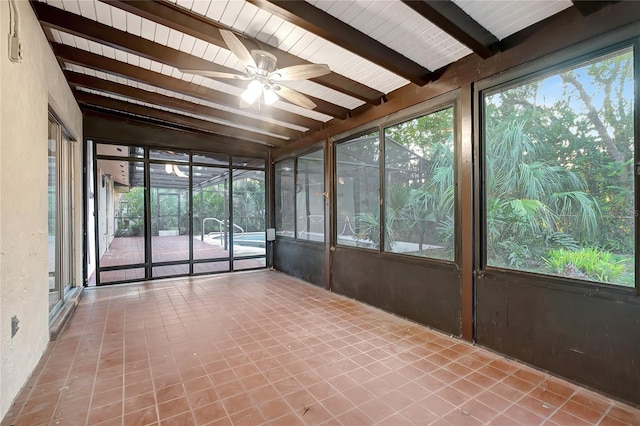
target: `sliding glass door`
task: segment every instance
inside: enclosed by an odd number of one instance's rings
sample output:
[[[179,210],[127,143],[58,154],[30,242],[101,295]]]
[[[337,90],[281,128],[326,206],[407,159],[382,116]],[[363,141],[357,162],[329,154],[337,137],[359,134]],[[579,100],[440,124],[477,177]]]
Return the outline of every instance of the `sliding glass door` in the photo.
[[[74,153],[72,143],[64,133],[62,126],[51,116],[49,120],[48,143],[48,258],[49,282],[49,310],[52,314],[58,307],[66,292],[73,284],[75,271],[74,218],[75,211],[74,196]]]
[[[92,284],[101,284],[266,267],[265,232],[265,159],[231,158],[227,155],[173,150],[160,150],[98,143],[96,147],[95,174],[96,238],[99,256],[97,260],[98,274],[88,281]]]
[[[192,170],[193,176],[192,192],[193,214],[192,226],[193,230],[193,245],[194,273],[206,273],[230,271],[230,246],[231,242],[229,214],[229,191],[230,177],[228,168],[201,166],[193,166]]]
[[[190,247],[189,240],[190,231],[189,216],[190,207],[189,202],[189,189],[190,173],[188,161],[189,154],[151,150],[151,159],[163,159],[162,163],[150,162],[150,208],[151,230],[151,258],[153,266],[152,276],[157,277],[189,274]]]
[[[233,227],[232,231],[233,237],[233,270],[252,269],[266,266],[265,219],[265,172],[260,170],[233,169]]]

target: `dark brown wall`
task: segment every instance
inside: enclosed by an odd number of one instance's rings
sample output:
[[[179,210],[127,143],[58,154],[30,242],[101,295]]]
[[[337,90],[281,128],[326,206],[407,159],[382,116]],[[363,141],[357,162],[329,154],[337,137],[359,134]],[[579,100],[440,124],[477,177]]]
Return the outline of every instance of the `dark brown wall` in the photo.
[[[332,255],[332,291],[344,295],[456,336],[461,336],[461,296],[459,274],[454,265],[429,262],[422,259],[413,259],[390,254],[381,254],[364,250],[337,246]]]
[[[479,344],[555,373],[568,379],[600,390],[621,399],[640,405],[640,302],[637,297],[624,296],[624,291],[604,291],[578,286],[574,283],[564,283],[548,278],[503,273],[488,274],[477,279],[476,340]]]
[[[315,243],[278,237],[274,244],[274,265],[275,269],[318,286],[325,287],[325,262],[324,245]]]

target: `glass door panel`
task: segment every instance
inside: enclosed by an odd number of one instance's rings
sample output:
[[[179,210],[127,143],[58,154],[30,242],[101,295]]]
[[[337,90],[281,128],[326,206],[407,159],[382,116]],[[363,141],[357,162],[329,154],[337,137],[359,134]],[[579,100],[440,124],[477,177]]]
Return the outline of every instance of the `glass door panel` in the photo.
[[[99,264],[100,268],[118,267],[126,265],[141,264],[145,263],[145,246],[144,241],[145,231],[144,208],[145,193],[144,176],[144,163],[124,160],[98,160],[96,176],[98,180],[97,185],[98,250]],[[110,276],[106,274],[105,278]]]
[[[229,171],[225,168],[193,166],[192,171],[193,176],[192,180],[193,230],[193,260],[212,259],[229,259],[229,246],[230,242],[228,217],[229,205],[228,197]]]
[[[74,245],[74,183],[73,166],[74,162],[73,145],[63,134],[61,125],[50,119],[49,124],[48,147],[48,233],[49,311],[53,313],[66,292],[73,284],[75,268]]]
[[[48,148],[48,260],[49,282],[49,311],[57,304],[60,299],[60,288],[57,264],[58,265],[57,257],[58,253],[57,247],[57,243],[59,236],[57,207],[58,205],[58,172],[57,161],[58,145],[57,141],[58,129],[58,124],[49,121]]]
[[[167,163],[165,164],[150,164],[150,190],[151,206],[150,211],[151,217],[152,263],[161,262],[189,261],[189,166]]]
[[[265,219],[265,171],[241,170],[235,169],[233,173],[233,246],[234,270],[264,267],[264,258],[266,254],[265,231],[266,226]],[[236,258],[257,257],[253,259],[249,259],[238,262]]]
[[[73,147],[67,139],[63,137],[62,144],[62,155],[61,162],[62,174],[65,178],[62,183],[61,200],[61,215],[62,233],[63,237],[62,242],[62,256],[61,285],[63,288],[62,295],[72,284],[74,271],[73,210]]]
[[[296,238],[314,241],[324,242],[324,234],[325,230],[324,213],[325,204],[324,191],[324,151],[320,150],[298,158],[295,189],[296,195]]]

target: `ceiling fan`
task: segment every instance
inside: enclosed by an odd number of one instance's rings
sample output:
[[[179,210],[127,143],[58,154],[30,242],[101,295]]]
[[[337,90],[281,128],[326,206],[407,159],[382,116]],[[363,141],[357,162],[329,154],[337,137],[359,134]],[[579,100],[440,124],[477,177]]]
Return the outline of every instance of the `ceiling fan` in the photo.
[[[311,99],[297,91],[281,85],[277,82],[308,79],[325,75],[331,72],[330,68],[324,64],[308,64],[292,66],[280,69],[276,69],[277,59],[272,53],[261,50],[248,50],[233,32],[224,29],[220,29],[221,36],[231,51],[238,59],[245,68],[245,74],[238,74],[203,70],[181,69],[180,71],[186,73],[197,74],[208,77],[229,79],[250,80],[248,87],[241,95],[240,107],[248,107],[256,102],[271,105],[281,97],[294,104],[307,109],[313,109],[317,106]]]

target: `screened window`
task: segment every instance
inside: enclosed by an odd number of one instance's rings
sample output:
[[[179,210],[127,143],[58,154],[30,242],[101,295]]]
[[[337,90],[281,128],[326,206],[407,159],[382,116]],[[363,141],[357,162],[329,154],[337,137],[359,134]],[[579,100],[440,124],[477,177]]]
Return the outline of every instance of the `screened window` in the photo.
[[[278,162],[275,166],[275,188],[276,232],[279,235],[293,237],[295,236],[295,193],[294,170],[294,159]]]
[[[296,176],[296,190],[297,238],[323,242],[325,226],[324,219],[324,150],[319,150],[298,158]]]
[[[265,240],[266,219],[265,204],[265,171],[259,170],[233,169],[232,205],[233,209],[233,226],[231,230],[233,235],[233,259],[248,257],[254,258],[241,261],[234,260],[233,265],[234,270],[257,268],[265,266],[266,245]]]
[[[380,244],[380,222],[379,163],[380,159],[379,150],[379,133],[377,131],[347,140],[336,145],[336,228],[338,244],[378,249]]]
[[[635,147],[634,110],[634,66],[633,49],[629,47],[556,72],[496,89],[484,94],[484,154],[486,261],[489,266],[507,268],[626,286],[634,286],[635,225],[634,220],[634,151]]]
[[[417,256],[432,257],[450,260],[454,260],[454,159],[453,106],[445,109],[407,121],[385,129],[385,187],[384,208],[385,230],[384,247],[386,251]]]
[[[275,169],[276,231],[278,235],[292,237],[305,240],[324,242],[325,238],[325,228],[324,211],[325,203],[324,180],[324,150],[321,149],[301,156],[295,159],[284,160],[276,164]]]

